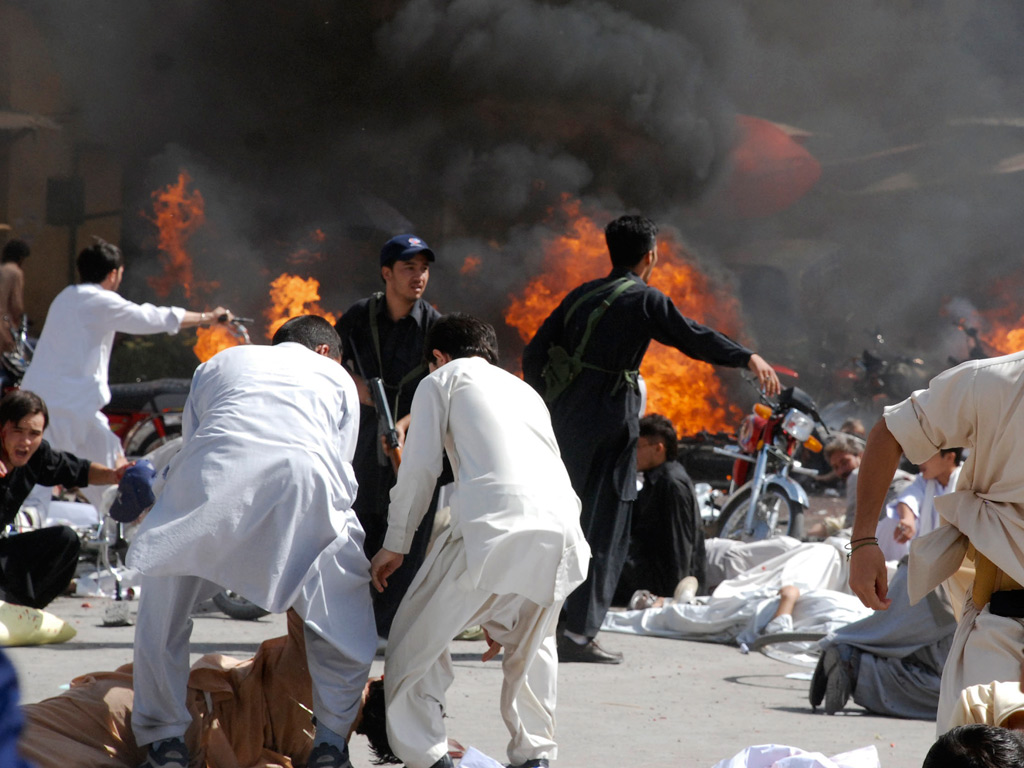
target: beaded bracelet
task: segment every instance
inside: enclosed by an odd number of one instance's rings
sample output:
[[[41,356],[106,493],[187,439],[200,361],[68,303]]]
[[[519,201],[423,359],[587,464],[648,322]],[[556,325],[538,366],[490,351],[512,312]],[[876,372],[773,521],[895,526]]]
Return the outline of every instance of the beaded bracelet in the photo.
[[[879,546],[877,540],[872,541],[866,541],[853,547],[849,551],[846,556],[848,562],[850,560],[853,553],[854,552],[861,548],[869,546]]]

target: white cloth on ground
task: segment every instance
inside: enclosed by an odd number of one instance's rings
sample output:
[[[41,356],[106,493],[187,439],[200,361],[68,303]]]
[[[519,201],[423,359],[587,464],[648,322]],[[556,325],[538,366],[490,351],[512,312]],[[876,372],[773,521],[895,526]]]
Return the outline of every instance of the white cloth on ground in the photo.
[[[709,598],[700,598],[696,604],[671,604],[642,611],[608,612],[602,630],[728,643],[753,641],[772,617],[778,605],[779,591],[785,585],[795,586],[801,591],[793,613],[794,631],[827,633],[870,613],[848,590],[848,568],[844,553],[845,539],[830,539],[825,543],[807,543],[776,556],[732,579],[722,582]],[[798,660],[804,665],[810,660]]]
[[[881,768],[881,763],[875,746],[868,746],[829,757],[817,752],[808,752],[796,747],[770,744],[748,747],[732,758],[717,763],[713,768]]]

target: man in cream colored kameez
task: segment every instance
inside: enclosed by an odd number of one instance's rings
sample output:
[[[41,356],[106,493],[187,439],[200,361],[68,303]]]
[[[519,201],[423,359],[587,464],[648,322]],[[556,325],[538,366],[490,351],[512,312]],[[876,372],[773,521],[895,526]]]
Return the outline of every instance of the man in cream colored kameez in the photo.
[[[560,457],[547,409],[541,397],[521,380],[498,367],[493,328],[463,314],[442,317],[427,334],[427,349],[432,350],[432,373],[417,386],[403,460],[391,498],[388,529],[383,547],[370,564],[374,585],[381,590],[401,561],[428,506],[446,451],[455,475],[450,528],[439,536],[398,609],[387,648],[384,680],[389,741],[395,753],[411,768],[450,766],[443,716],[445,693],[453,678],[448,643],[467,626],[481,625],[490,637],[487,659],[503,646],[501,712],[512,738],[506,751],[513,766],[546,766],[555,755],[554,727],[557,669],[555,633],[560,608],[567,594],[585,579],[590,552],[579,524],[580,506]]]
[[[862,460],[851,556],[851,588],[869,608],[888,608],[886,572],[881,550],[871,542],[886,488],[902,453],[918,464],[943,449],[965,446],[969,451],[954,492],[935,499],[935,506],[945,524],[911,544],[909,591],[913,603],[972,562],[976,571],[942,676],[937,725],[940,734],[954,725],[953,713],[962,690],[969,685],[1019,680],[1024,649],[1024,629],[1018,619],[992,613],[990,601],[994,593],[1021,589],[1024,578],[1024,353],[964,363],[934,378],[927,389],[916,392],[905,401],[889,408],[872,431]]]

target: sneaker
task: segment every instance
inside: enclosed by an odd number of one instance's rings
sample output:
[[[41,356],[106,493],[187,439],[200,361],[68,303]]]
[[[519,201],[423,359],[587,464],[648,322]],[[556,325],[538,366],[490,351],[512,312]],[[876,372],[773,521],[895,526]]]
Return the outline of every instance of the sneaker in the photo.
[[[514,766],[509,764],[505,768],[549,768],[549,761],[545,758],[539,758],[537,759],[533,759]]]
[[[189,762],[189,756],[187,748],[183,740],[179,738],[170,738],[149,744],[146,760],[138,768],[188,768]]]
[[[343,752],[335,746],[322,741],[312,749],[306,763],[306,768],[352,768],[352,764],[349,759],[348,748]]]
[[[696,577],[692,576],[687,576],[681,580],[675,588],[673,598],[675,603],[689,604],[693,602],[699,587],[699,583]]]
[[[761,632],[762,635],[768,635],[786,632],[792,632],[794,627],[791,614],[783,614],[774,618],[765,625]]]

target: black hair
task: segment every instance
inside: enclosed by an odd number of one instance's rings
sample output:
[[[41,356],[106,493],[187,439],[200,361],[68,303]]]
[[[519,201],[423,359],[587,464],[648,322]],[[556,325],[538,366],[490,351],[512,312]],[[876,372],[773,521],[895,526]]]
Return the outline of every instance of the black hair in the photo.
[[[954,454],[956,464],[959,465],[963,462],[963,453],[964,449],[961,447],[956,447],[958,448],[944,449],[940,450],[940,454],[944,456],[951,453]]]
[[[470,315],[462,313],[451,313],[441,317],[428,331],[425,341],[424,352],[427,361],[432,360],[432,351],[436,349],[449,355],[454,359],[475,356],[482,357],[492,364],[498,364],[498,347],[495,330],[492,326]]]
[[[335,328],[324,318],[318,315],[302,315],[290,319],[277,329],[272,339],[272,345],[276,345],[286,342],[295,342],[315,351],[316,347],[323,345],[327,345],[329,349],[329,355],[332,359],[340,360],[341,340]]]
[[[86,283],[101,283],[110,272],[124,266],[123,256],[119,248],[99,238],[95,238],[96,242],[91,246],[82,250],[77,257],[77,268],[81,280]]]
[[[48,425],[49,419],[47,407],[41,397],[31,391],[22,389],[17,389],[11,391],[0,399],[0,425],[8,423],[18,424],[21,420],[27,416],[41,413],[44,418],[44,428]]]
[[[385,697],[382,678],[368,682],[367,693],[355,732],[366,737],[373,757],[372,761],[375,765],[398,764],[402,762],[392,751],[387,734],[386,726]]]
[[[24,260],[30,256],[31,250],[29,246],[24,240],[14,239],[6,243],[0,257],[0,263],[4,263],[13,262],[20,265]]]
[[[972,724],[957,727],[941,735],[927,753],[922,768],[1018,768],[1024,764],[1024,736],[1015,731],[1000,727],[981,724]]]
[[[671,461],[676,460],[678,453],[678,435],[671,421],[663,415],[657,414],[649,414],[640,419],[639,426],[639,435],[643,437],[650,437],[655,438],[665,446],[665,454],[666,460]]]
[[[626,215],[618,218],[608,224],[605,229],[605,239],[613,266],[629,268],[635,267],[647,253],[655,248],[658,229],[657,225],[646,217],[635,215]]]

